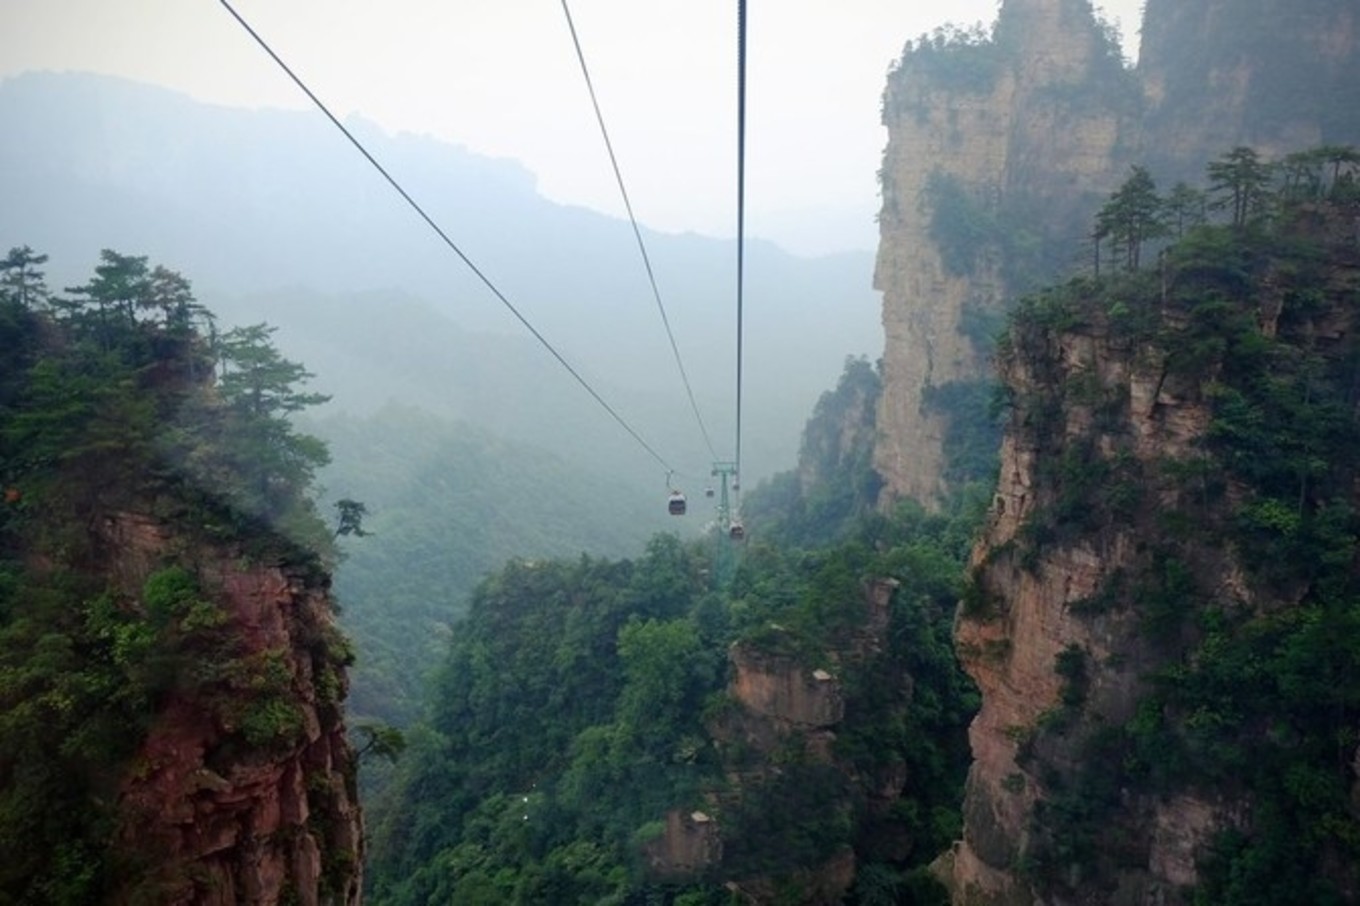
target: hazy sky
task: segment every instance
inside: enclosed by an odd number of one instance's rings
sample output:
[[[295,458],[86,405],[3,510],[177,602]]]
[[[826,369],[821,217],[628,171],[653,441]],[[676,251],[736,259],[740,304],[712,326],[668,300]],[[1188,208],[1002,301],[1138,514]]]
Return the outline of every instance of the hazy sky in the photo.
[[[516,158],[536,174],[545,196],[622,215],[623,211],[558,0],[233,0],[233,5],[338,115],[360,114],[389,130],[429,134],[489,155]],[[947,21],[966,24],[994,19],[998,0],[748,0],[747,233],[767,237],[801,252],[874,247],[877,177],[886,134],[879,122],[879,101],[887,71],[906,41]],[[731,236],[735,230],[736,2],[728,0],[570,0],[571,9],[635,210],[642,221],[658,229]],[[32,69],[94,71],[161,84],[211,102],[240,106],[305,108],[308,103],[216,0],[0,0],[0,77]],[[1134,43],[1141,0],[1109,0],[1099,5]]]

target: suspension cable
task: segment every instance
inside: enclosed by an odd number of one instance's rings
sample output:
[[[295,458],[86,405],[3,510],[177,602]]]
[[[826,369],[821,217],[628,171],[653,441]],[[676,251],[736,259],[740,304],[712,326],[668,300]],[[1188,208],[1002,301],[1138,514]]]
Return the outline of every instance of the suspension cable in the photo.
[[[616,422],[670,474],[675,471],[642,437],[583,377],[510,301],[494,283],[473,262],[432,218],[307,86],[268,44],[232,6],[228,0],[218,0],[221,4],[254,40],[360,153],[442,241],[472,272],[502,304]]]
[[[737,280],[736,293],[737,323],[736,352],[736,418],[735,459],[737,474],[740,475],[742,451],[741,436],[742,418],[743,336],[745,180],[746,85],[746,59],[747,35],[746,0],[738,0],[738,82],[737,219]]]
[[[606,125],[569,6],[568,0],[560,0],[580,66],[620,193],[625,207],[668,340],[692,410],[710,454],[714,461],[718,458],[697,404],[695,396],[680,354],[658,286],[653,267],[635,215]]]

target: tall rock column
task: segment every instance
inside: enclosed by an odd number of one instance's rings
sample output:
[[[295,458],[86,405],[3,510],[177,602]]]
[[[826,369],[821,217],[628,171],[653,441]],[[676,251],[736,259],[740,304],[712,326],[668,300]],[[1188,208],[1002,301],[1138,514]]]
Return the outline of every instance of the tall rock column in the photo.
[[[1120,117],[1115,103],[1106,103],[1099,87],[1126,79],[1116,52],[1085,0],[1006,0],[992,36],[938,33],[909,44],[884,93],[883,120],[890,133],[881,174],[883,199],[875,287],[884,293],[884,390],[879,409],[875,465],[885,481],[882,503],[905,497],[933,506],[945,489],[947,415],[931,407],[929,390],[986,374],[987,324],[1035,266],[1043,268],[1044,248],[1056,238],[1069,239],[1098,194],[1112,183]]]

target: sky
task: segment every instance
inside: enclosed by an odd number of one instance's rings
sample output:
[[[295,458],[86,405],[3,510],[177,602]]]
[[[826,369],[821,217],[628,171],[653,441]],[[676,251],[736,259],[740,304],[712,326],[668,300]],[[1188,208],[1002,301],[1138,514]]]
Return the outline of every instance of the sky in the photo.
[[[536,175],[540,192],[551,199],[623,216],[624,210],[570,37],[562,0],[231,0],[233,6],[338,116],[359,115],[390,132],[426,134],[485,155],[516,159]],[[908,40],[947,22],[966,24],[994,21],[998,0],[747,0],[746,234],[771,239],[797,253],[817,254],[876,246],[877,172],[887,137],[878,115],[886,74]],[[655,229],[730,238],[736,231],[737,4],[729,0],[567,0],[638,220]],[[0,0],[0,78],[31,70],[97,72],[163,85],[207,102],[243,107],[308,108],[308,101],[216,0]],[[1129,54],[1135,53],[1140,0],[1107,0],[1096,6],[1121,27]]]

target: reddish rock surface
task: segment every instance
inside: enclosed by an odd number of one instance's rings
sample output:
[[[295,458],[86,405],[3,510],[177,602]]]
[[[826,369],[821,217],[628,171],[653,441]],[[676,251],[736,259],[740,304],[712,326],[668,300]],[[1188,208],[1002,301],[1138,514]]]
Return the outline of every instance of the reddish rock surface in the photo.
[[[104,519],[100,534],[116,583],[132,594],[178,550],[175,561],[190,564],[205,594],[225,614],[238,659],[260,654],[280,659],[288,673],[286,699],[295,710],[296,731],[266,745],[246,746],[228,707],[205,707],[205,701],[176,696],[163,704],[121,787],[119,851],[146,869],[117,900],[174,904],[277,904],[355,904],[360,901],[361,823],[354,785],[354,755],[346,740],[339,703],[344,693],[343,654],[328,646],[327,639],[336,639],[327,575],[306,569],[255,563],[235,549],[200,545],[185,552],[173,533],[153,517],[120,512]],[[333,688],[318,689],[319,674],[325,671]]]

